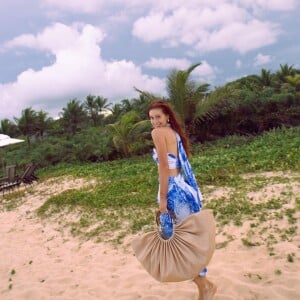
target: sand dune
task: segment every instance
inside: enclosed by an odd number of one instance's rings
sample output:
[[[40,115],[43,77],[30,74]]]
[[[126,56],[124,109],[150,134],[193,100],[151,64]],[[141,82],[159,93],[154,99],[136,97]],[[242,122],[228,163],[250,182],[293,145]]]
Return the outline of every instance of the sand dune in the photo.
[[[197,290],[193,282],[171,283],[159,283],[150,277],[135,258],[130,247],[132,236],[128,236],[123,244],[118,249],[107,243],[97,243],[91,240],[87,241],[71,236],[67,229],[59,228],[59,224],[38,218],[34,212],[52,193],[66,189],[80,187],[88,183],[83,180],[75,180],[67,179],[63,181],[44,182],[35,184],[22,200],[21,204],[13,210],[1,210],[0,215],[0,300],[27,300],[60,299],[64,300],[123,299],[133,300],[138,299],[148,300],[165,299],[197,299]],[[217,249],[209,266],[209,278],[218,285],[218,291],[215,300],[264,299],[280,300],[285,299],[300,299],[299,252],[300,241],[299,234],[290,241],[278,241],[274,246],[274,255],[270,255],[270,251],[264,244],[253,247],[247,247],[240,241],[249,229],[249,221],[239,227],[230,226],[224,227],[222,232],[218,232],[217,243],[224,242],[229,234],[233,237],[223,246]],[[294,253],[293,262],[287,260],[287,253]],[[285,221],[279,220],[277,226],[283,226]]]

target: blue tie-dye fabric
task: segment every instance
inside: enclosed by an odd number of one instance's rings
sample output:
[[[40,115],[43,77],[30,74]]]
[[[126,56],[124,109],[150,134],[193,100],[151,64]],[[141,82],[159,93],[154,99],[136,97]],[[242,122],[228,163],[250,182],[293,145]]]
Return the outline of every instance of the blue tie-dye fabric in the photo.
[[[178,133],[176,133],[178,152],[179,168],[181,169],[179,175],[169,177],[168,185],[167,204],[167,209],[173,211],[176,216],[176,222],[180,222],[190,215],[200,211],[202,207],[202,201],[203,197],[197,184],[196,179],[189,161],[181,139]],[[162,213],[160,216],[160,223],[161,221],[160,230],[161,234],[164,239],[169,239],[172,235],[174,222],[169,213]],[[158,163],[156,152],[154,150],[153,155],[154,162]],[[205,276],[207,269],[206,268],[198,275]],[[158,191],[158,203],[160,200],[160,196]]]
[[[186,217],[193,213],[199,212],[202,206],[202,196],[199,188],[197,184],[196,179],[191,166],[188,159],[182,142],[180,136],[176,133],[177,144],[178,150],[178,166],[180,169],[180,174],[176,176],[170,176],[168,184],[167,205],[168,210],[174,211],[177,218],[177,222],[181,222]],[[162,214],[160,218],[161,218],[161,229],[162,233],[165,238],[169,238],[172,234],[172,230],[173,226],[171,218],[168,214]],[[153,157],[154,161],[158,164],[158,160],[157,156],[156,151],[153,151]],[[160,201],[159,192],[158,193],[158,202]]]
[[[184,174],[185,180],[195,191],[197,196],[197,200],[200,210],[202,206],[202,195],[196,181],[196,179],[191,166],[188,159],[187,155],[180,137],[178,133],[176,133],[177,142],[178,146],[178,151],[179,159],[182,171]]]

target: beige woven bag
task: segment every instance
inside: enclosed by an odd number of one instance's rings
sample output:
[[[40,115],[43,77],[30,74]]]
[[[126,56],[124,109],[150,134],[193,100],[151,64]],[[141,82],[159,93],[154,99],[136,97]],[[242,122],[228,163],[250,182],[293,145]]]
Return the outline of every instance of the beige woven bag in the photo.
[[[193,214],[189,216],[180,223],[174,225],[173,234],[169,240],[163,239],[158,231],[153,231],[134,238],[132,245],[134,252],[137,258],[148,272],[151,275],[157,280],[161,282],[177,282],[191,279],[197,276],[208,264],[213,254],[215,247],[215,223],[212,211],[204,209],[198,213]]]

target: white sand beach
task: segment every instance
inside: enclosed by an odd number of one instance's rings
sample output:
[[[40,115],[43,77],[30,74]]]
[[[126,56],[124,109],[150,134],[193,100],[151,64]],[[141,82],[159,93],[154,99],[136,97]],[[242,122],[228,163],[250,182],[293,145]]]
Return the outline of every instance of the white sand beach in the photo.
[[[141,299],[146,300],[165,299],[176,300],[197,299],[197,288],[192,282],[172,283],[159,283],[149,276],[134,256],[130,246],[132,236],[128,236],[122,245],[115,247],[107,243],[98,243],[92,240],[87,241],[71,235],[68,229],[53,221],[39,218],[35,211],[51,195],[70,188],[79,188],[88,183],[82,179],[68,179],[34,183],[22,199],[22,203],[13,209],[0,211],[0,300],[28,300],[59,299],[63,300],[126,299],[130,300]],[[273,253],[271,256],[265,244],[247,248],[240,240],[245,236],[252,241],[262,241],[264,234],[251,236],[250,222],[244,222],[242,226],[227,225],[217,233],[217,245],[225,244],[217,248],[210,264],[208,276],[218,287],[215,300],[246,300],[250,299],[295,300],[300,299],[300,258],[299,251],[300,243],[299,228],[298,233],[291,241],[279,239],[280,229],[286,226],[287,222],[284,218],[268,224],[277,242],[273,246]],[[284,186],[275,185],[251,195],[256,202],[259,196],[272,197],[273,193],[282,193]],[[294,192],[300,193],[300,182],[293,184]],[[287,258],[287,254],[293,254],[291,263]],[[216,196],[215,192],[206,198]],[[299,212],[297,212],[298,223],[299,227]],[[4,196],[0,196],[2,202]]]

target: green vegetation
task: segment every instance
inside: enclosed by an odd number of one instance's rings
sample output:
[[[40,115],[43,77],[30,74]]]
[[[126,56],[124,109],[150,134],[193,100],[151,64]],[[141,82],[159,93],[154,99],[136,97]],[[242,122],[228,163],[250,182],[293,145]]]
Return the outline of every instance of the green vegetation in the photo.
[[[209,91],[209,84],[197,84],[190,77],[192,71],[200,65],[196,64],[185,70],[173,70],[167,78],[167,100],[181,118],[193,144],[191,163],[204,195],[209,195],[219,189],[224,189],[221,194],[204,203],[205,207],[213,209],[219,228],[232,224],[239,226],[249,219],[251,230],[256,230],[263,236],[260,240],[253,240],[253,231],[241,241],[246,246],[253,246],[265,243],[268,247],[270,255],[274,255],[273,245],[277,242],[271,234],[278,229],[281,240],[291,240],[297,234],[296,215],[300,209],[300,200],[293,189],[293,183],[300,180],[300,162],[299,158],[300,140],[300,70],[288,65],[280,65],[280,69],[274,73],[263,68],[260,75],[249,75]],[[59,193],[47,200],[37,211],[42,218],[56,216],[63,222],[63,214],[75,213],[77,218],[67,224],[73,234],[120,242],[127,233],[150,229],[156,207],[157,179],[157,170],[149,154],[152,147],[149,122],[147,118],[147,108],[151,100],[158,98],[150,93],[135,89],[140,92],[139,98],[125,99],[113,105],[104,97],[88,95],[83,103],[76,99],[71,99],[62,110],[58,120],[51,119],[46,112],[25,108],[18,119],[1,121],[0,132],[12,136],[26,139],[26,144],[11,145],[2,152],[0,169],[3,165],[18,164],[19,169],[29,162],[35,161],[39,166],[37,174],[42,180],[57,177],[83,178],[91,183],[79,189],[70,189]],[[0,209],[12,209],[21,204],[24,192],[13,192],[3,196]],[[275,188],[282,183],[286,188],[271,197],[257,201],[251,195],[270,186]],[[269,233],[268,220],[287,220],[289,227],[284,229],[274,228]],[[260,173],[271,172],[294,172],[292,176],[264,176]],[[219,244],[219,249],[235,238],[229,236],[227,241]]]
[[[25,191],[16,191],[3,195],[1,204],[0,208],[0,212],[1,212],[1,208],[2,209],[9,211],[14,209],[22,204],[23,202],[22,198],[25,196]]]
[[[153,99],[163,98],[135,88],[140,94],[138,98],[124,99],[113,105],[105,98],[101,96],[88,95],[83,102],[76,99],[70,99],[62,109],[57,120],[53,120],[45,111],[35,111],[30,107],[24,109],[19,117],[13,121],[6,119],[0,121],[0,132],[12,136],[26,139],[27,144],[12,145],[3,151],[0,166],[18,163],[19,167],[23,167],[26,163],[34,161],[42,167],[63,163],[94,162],[107,161],[147,154],[151,148],[150,125],[147,119],[147,108]],[[194,144],[218,140],[227,136],[229,144],[247,142],[257,135],[269,130],[284,127],[288,128],[300,126],[300,85],[299,81],[300,71],[291,65],[280,65],[280,69],[273,73],[268,70],[262,69],[260,75],[249,75],[211,90],[206,83],[198,83],[191,79],[191,74],[201,63],[197,63],[184,70],[172,70],[167,77],[166,85],[167,95],[165,99],[174,109],[180,117],[185,128]],[[227,171],[231,173],[234,166],[230,166],[230,157],[221,156],[220,163],[225,163],[227,169],[220,169],[210,175],[213,182],[215,177],[219,178],[228,176]],[[272,170],[280,155],[284,159],[284,153],[277,153],[270,166]],[[248,154],[245,150],[246,157],[239,157],[246,162]],[[259,140],[261,147],[265,147],[263,140]],[[272,151],[266,148],[266,156]],[[248,162],[250,169],[254,162]],[[279,139],[273,142],[280,143]],[[254,151],[250,147],[248,151]]]
[[[293,261],[294,263],[295,253],[291,253],[287,255],[287,261],[292,263]]]
[[[225,225],[241,226],[245,221],[249,222],[249,230],[246,236],[241,237],[241,242],[246,248],[265,244],[271,256],[275,255],[274,245],[279,241],[291,241],[297,234],[296,215],[300,209],[299,200],[293,188],[294,182],[300,182],[300,160],[295,149],[300,149],[300,127],[288,128],[269,131],[260,136],[247,138],[238,136],[227,137],[221,140],[194,147],[191,163],[204,195],[204,207],[213,209],[219,232]],[[151,155],[95,163],[62,163],[40,169],[36,171],[41,183],[46,180],[50,180],[48,185],[55,184],[59,187],[60,181],[65,178],[69,180],[80,178],[86,179],[86,184],[79,189],[70,189],[61,192],[56,191],[55,195],[47,199],[37,210],[38,215],[43,218],[53,218],[63,226],[71,230],[72,234],[81,236],[88,239],[92,238],[101,241],[111,241],[119,244],[127,234],[155,229],[154,214],[157,208],[156,197],[158,184],[156,167],[152,160]],[[25,190],[6,193],[2,198],[0,209],[10,210],[22,204],[25,194],[36,193],[32,187]],[[282,228],[267,225],[270,220],[283,220],[289,225]],[[236,236],[228,235],[225,240],[217,245],[218,250],[235,240]],[[283,183],[285,187],[276,194],[272,194],[272,190]],[[264,172],[283,172],[270,176],[263,176]],[[264,191],[269,187],[268,197],[263,197]],[[219,189],[222,191],[216,196],[209,196]],[[260,193],[260,198],[255,200],[255,193]],[[72,218],[67,216],[72,213]],[[274,239],[275,233],[278,238]]]
[[[274,196],[264,200],[255,202],[249,197],[247,193],[258,191],[269,185],[283,183],[289,186],[295,181],[299,181],[299,157],[294,154],[296,148],[300,147],[299,128],[272,131],[256,138],[252,138],[244,144],[237,143],[237,138],[232,138],[233,143],[228,139],[207,145],[197,151],[191,161],[204,195],[209,195],[209,186],[214,185],[214,189],[225,187],[229,188],[229,192],[204,203],[205,207],[213,209],[219,227],[227,224],[242,225],[245,219],[252,220],[250,227],[256,230],[261,230],[260,225],[271,219],[286,218],[292,226],[281,230],[281,239],[292,239],[296,234],[295,218],[296,210],[296,199],[294,204],[295,208],[284,208],[285,204],[292,199],[296,198],[292,191],[281,194],[280,198]],[[100,240],[107,240],[120,241],[127,233],[153,229],[154,223],[154,213],[156,208],[157,178],[157,171],[150,155],[115,161],[92,164],[60,164],[40,170],[38,174],[44,180],[48,178],[69,176],[91,180],[96,180],[96,184],[86,186],[79,190],[68,190],[51,197],[39,208],[38,213],[41,217],[62,216],[67,213],[78,212],[78,220],[69,225],[73,234],[81,234],[87,238],[96,237]],[[270,177],[260,176],[258,172],[266,171],[294,171],[296,175],[292,178],[276,176]],[[270,251],[272,246],[276,242],[269,233],[264,242],[269,245]],[[256,241],[252,243],[251,238],[246,238],[242,241],[245,246],[253,246],[258,245]],[[286,159],[282,163],[281,156],[276,153],[285,152]],[[265,234],[269,230],[265,228],[260,234]],[[117,228],[119,236],[112,234]],[[255,174],[249,177],[244,174]],[[225,246],[220,244],[218,248]]]

